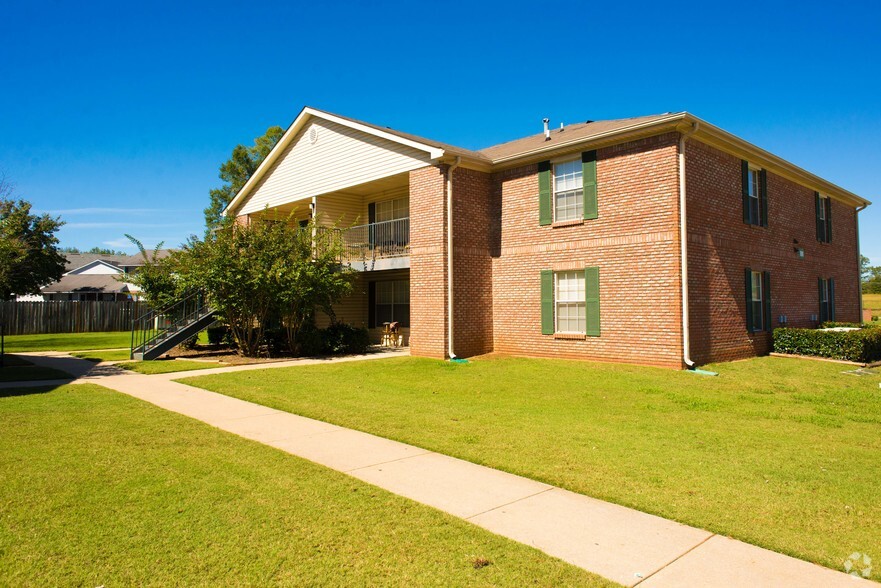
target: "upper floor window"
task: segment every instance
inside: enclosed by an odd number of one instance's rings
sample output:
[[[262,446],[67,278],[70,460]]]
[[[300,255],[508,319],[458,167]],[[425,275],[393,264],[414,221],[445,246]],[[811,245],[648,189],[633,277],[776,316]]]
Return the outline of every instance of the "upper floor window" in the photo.
[[[562,163],[557,163],[553,167],[554,221],[582,220],[584,215],[583,208],[584,203],[583,188],[583,165],[581,159]]]
[[[750,165],[747,161],[742,161],[743,201],[743,218],[745,223],[758,226],[767,226],[767,183],[765,170]]]
[[[409,217],[409,197],[399,198],[375,203],[375,221],[371,222],[382,222],[405,218]]]
[[[831,199],[826,196],[822,196],[818,193],[815,193],[815,204],[817,232],[817,239],[821,242],[830,243],[832,237],[831,214]]]

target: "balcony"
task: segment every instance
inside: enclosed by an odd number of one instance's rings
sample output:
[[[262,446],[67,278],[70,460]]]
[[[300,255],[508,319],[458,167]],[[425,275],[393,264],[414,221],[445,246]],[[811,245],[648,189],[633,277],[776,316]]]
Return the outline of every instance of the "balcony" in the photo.
[[[342,262],[359,271],[373,271],[409,268],[410,243],[409,217],[357,226],[346,229],[332,229],[341,233],[343,247]]]

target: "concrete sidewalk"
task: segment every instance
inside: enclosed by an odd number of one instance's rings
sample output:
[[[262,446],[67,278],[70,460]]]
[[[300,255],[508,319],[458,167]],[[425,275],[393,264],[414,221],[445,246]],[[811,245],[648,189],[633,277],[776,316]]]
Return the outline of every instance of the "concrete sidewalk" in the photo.
[[[656,587],[703,586],[736,587],[791,586],[825,588],[866,586],[878,588],[878,584],[685,525],[419,448],[170,381],[184,376],[185,372],[149,376],[133,374],[86,377],[76,381],[96,383],[320,464],[469,521],[492,532],[532,546],[568,562],[627,586]],[[198,374],[286,366],[270,364],[188,372]],[[327,363],[334,360],[302,361],[294,364]]]

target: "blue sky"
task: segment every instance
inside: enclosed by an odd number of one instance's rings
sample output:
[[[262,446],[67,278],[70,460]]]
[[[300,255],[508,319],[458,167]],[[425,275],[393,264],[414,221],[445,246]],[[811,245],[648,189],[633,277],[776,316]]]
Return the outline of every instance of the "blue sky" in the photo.
[[[201,231],[210,188],[220,184],[216,170],[237,143],[250,142],[272,124],[286,126],[306,104],[466,147],[478,148],[540,131],[542,117],[549,116],[554,124],[687,110],[877,203],[861,214],[862,251],[881,265],[881,8],[869,2],[849,2],[830,11],[828,3],[644,3],[504,2],[500,3],[264,2],[61,2],[0,0],[0,18],[5,24],[0,42],[0,167],[35,208],[61,215],[68,223],[61,233],[63,245],[127,247],[122,233],[130,232],[151,246],[161,240],[172,246]]]

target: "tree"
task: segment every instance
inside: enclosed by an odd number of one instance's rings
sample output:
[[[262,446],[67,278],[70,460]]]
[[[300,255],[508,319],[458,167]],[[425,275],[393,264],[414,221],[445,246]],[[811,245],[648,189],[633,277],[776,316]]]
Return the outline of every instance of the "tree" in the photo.
[[[159,255],[163,242],[158,243],[151,254],[147,251],[142,242],[129,234],[125,234],[126,238],[135,245],[145,262],[134,273],[119,277],[119,281],[124,281],[137,285],[150,308],[157,310],[168,306],[177,301],[183,289],[182,281],[175,270],[176,260],[173,255],[167,258],[160,259]]]
[[[352,270],[343,267],[337,262],[343,245],[338,231],[320,229],[312,223],[303,228],[296,227],[292,219],[278,220],[267,217],[253,219],[248,225],[238,225],[231,219],[224,219],[218,228],[208,233],[203,241],[193,236],[184,247],[177,266],[184,281],[191,287],[204,289],[210,302],[229,326],[240,352],[247,356],[256,356],[270,318],[280,316],[288,334],[288,343],[294,350],[298,328],[313,315],[315,307],[332,315],[332,305],[351,292]],[[324,235],[318,246],[313,246],[312,233]]]
[[[127,254],[125,252],[103,247],[96,246],[86,251],[82,251],[78,248],[69,246],[61,249],[62,253],[80,254],[84,253],[106,255],[118,255],[122,256]]]
[[[41,287],[60,279],[65,270],[66,260],[58,248],[58,240],[55,234],[64,223],[58,218],[51,217],[47,214],[39,215],[31,214],[32,205],[28,202],[4,197],[0,201],[0,298],[6,300],[15,295],[39,293]],[[0,177],[0,195],[11,196],[12,188],[4,177]]]
[[[871,277],[872,269],[873,269],[870,265],[871,262],[869,258],[861,254],[860,257],[860,267],[861,281],[865,282],[867,280]]]
[[[278,126],[270,126],[263,136],[256,138],[254,146],[237,145],[233,150],[230,159],[221,165],[219,176],[225,183],[221,187],[210,190],[210,204],[204,211],[206,227],[209,231],[221,225],[223,211],[241,189],[284,134],[284,129]]]

